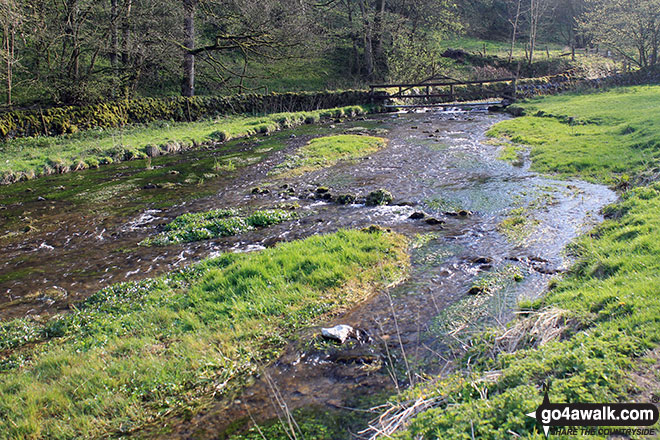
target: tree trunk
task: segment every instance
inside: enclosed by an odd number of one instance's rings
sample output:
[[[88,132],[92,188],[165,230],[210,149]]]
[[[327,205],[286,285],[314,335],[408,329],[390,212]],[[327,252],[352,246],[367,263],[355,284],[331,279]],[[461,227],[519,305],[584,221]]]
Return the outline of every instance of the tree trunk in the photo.
[[[110,22],[111,30],[111,48],[109,56],[111,66],[113,70],[113,75],[115,74],[117,66],[118,56],[118,27],[117,23],[118,13],[118,0],[111,0],[111,24]]]
[[[352,56],[350,68],[351,73],[355,75],[359,74],[360,68],[359,43],[359,36],[354,30],[353,9],[348,1],[344,3],[347,9],[348,19],[350,26],[351,31],[350,36],[352,43]]]
[[[13,66],[15,38],[14,36],[15,34],[14,29],[9,24],[5,31],[6,49],[6,53],[7,81],[7,104],[10,108],[12,105],[13,79]]]
[[[131,20],[132,0],[125,0],[125,14],[123,23],[122,28],[122,47],[121,62],[124,67],[128,66],[130,59],[130,54],[131,24],[130,22]]]
[[[655,66],[658,62],[658,32],[654,30],[651,46],[651,57],[650,64]]]
[[[374,35],[373,39],[374,61],[376,67],[379,75],[383,76],[387,67],[384,53],[383,44],[384,32],[383,25],[386,2],[386,0],[378,0],[376,6],[376,14],[374,20]]]
[[[190,97],[194,96],[195,78],[195,57],[190,51],[194,49],[195,45],[195,25],[194,20],[197,0],[183,0],[184,10],[184,45],[186,49],[184,53],[183,71],[182,94],[183,96]]]
[[[515,46],[516,39],[518,28],[519,19],[522,0],[518,0],[516,14],[514,19],[512,33],[511,46],[508,59],[508,62],[511,63]]]
[[[365,0],[360,0],[359,4],[363,20],[363,33],[364,55],[364,61],[365,73],[368,78],[372,78],[374,71],[374,66],[372,34],[372,28],[369,21],[368,12],[365,5]]]

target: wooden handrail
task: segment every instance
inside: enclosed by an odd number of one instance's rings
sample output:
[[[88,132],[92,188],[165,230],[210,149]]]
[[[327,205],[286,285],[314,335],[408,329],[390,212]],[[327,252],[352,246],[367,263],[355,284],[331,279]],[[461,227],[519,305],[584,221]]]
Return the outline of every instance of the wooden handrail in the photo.
[[[432,83],[408,83],[386,84],[374,84],[370,85],[371,89],[379,88],[418,87],[430,87],[451,86],[464,85],[483,84],[499,82],[508,82],[515,81],[517,78],[503,78],[499,79],[495,79],[474,81],[454,82]]]

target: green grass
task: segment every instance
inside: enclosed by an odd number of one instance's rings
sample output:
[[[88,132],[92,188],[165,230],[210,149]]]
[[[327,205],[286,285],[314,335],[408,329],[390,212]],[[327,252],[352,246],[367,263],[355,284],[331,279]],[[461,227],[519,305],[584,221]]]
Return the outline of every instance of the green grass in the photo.
[[[345,59],[337,60],[330,59],[327,55],[322,57],[309,56],[311,57],[275,60],[269,59],[262,63],[254,63],[251,67],[251,74],[257,78],[244,80],[244,84],[248,87],[267,92],[289,92],[312,91],[339,89],[346,87],[355,87],[355,80],[351,76],[342,71],[342,63]]]
[[[572,245],[569,249],[578,262],[563,279],[554,282],[546,297],[529,304],[520,317],[509,325],[511,330],[528,328],[547,311],[560,311],[560,337],[538,346],[539,334],[521,333],[522,347],[511,353],[499,352],[494,348],[503,331],[495,329],[478,334],[465,357],[470,366],[443,379],[418,386],[400,398],[437,397],[442,403],[414,418],[408,428],[396,436],[400,439],[470,438],[491,439],[509,438],[515,433],[517,438],[542,439],[535,421],[524,415],[538,407],[542,399],[540,388],[545,381],[551,384],[551,402],[592,402],[629,401],[640,385],[633,382],[632,373],[651,361],[644,357],[660,344],[660,233],[660,182],[623,192],[622,201],[604,210],[610,219]],[[611,184],[614,180],[614,157],[618,157],[617,172],[644,175],[648,166],[655,166],[655,159],[642,160],[657,151],[660,133],[657,117],[660,101],[652,95],[659,92],[659,87],[635,87],[594,94],[557,96],[524,104],[528,111],[542,111],[555,117],[530,116],[498,124],[490,134],[506,134],[516,141],[531,143],[533,167],[539,171],[554,172],[563,177],[580,177]],[[589,139],[574,135],[576,126],[564,120],[568,115],[586,125],[577,125]],[[653,389],[643,389],[642,400],[650,399]],[[540,130],[538,123],[543,123],[548,130]]]
[[[536,47],[533,66],[529,66],[526,60],[525,48],[527,41],[523,39],[518,41],[513,51],[512,62],[507,64],[510,48],[510,42],[485,40],[471,37],[463,37],[443,38],[439,37],[435,50],[442,53],[448,49],[461,49],[473,55],[473,59],[464,63],[444,58],[440,60],[445,74],[458,79],[479,79],[507,76],[515,76],[520,62],[521,72],[522,77],[552,75],[571,68],[575,68],[584,75],[591,77],[599,76],[604,73],[614,71],[618,66],[614,60],[595,54],[576,53],[576,59],[572,60],[570,56],[561,56],[571,51],[566,46],[556,43],[539,43]],[[497,65],[501,67],[495,71],[492,67]]]
[[[455,38],[444,39],[439,43],[439,47],[444,50],[449,49],[462,49],[468,52],[478,53],[483,54],[485,46],[486,55],[494,55],[503,58],[508,58],[509,52],[511,47],[510,42],[485,40],[471,37],[453,37]],[[565,53],[563,45],[552,43],[545,44],[541,43],[537,48],[537,57],[547,58],[546,47],[549,49],[551,57],[555,57]],[[513,54],[514,58],[523,58],[525,55],[525,46],[526,42],[518,42],[514,48]]]
[[[315,170],[332,166],[343,160],[352,160],[360,158],[377,151],[386,145],[386,139],[378,137],[361,135],[336,135],[317,138],[312,140],[299,149],[298,153],[290,156],[273,170],[273,174],[278,175],[297,176]]]
[[[276,356],[286,340],[296,329],[310,325],[330,313],[364,299],[374,288],[401,278],[407,265],[406,240],[398,234],[341,231],[330,235],[321,235],[251,254],[227,254],[161,278],[114,285],[100,291],[69,313],[44,321],[26,318],[3,323],[0,327],[0,439],[14,439],[99,437],[131,431],[165,414],[203,403],[213,395],[235,391],[258,367]]]
[[[229,116],[211,120],[188,123],[158,122],[142,126],[133,126],[120,129],[90,130],[74,134],[52,137],[19,138],[0,143],[0,178],[9,182],[17,178],[30,179],[38,176],[96,167],[103,164],[138,158],[146,158],[149,151],[155,150],[162,154],[173,152],[210,142],[221,141],[258,134],[265,134],[298,124],[315,122],[322,118],[366,113],[369,109],[360,105],[340,108],[307,112],[281,113],[262,116]]]
[[[640,86],[583,94],[570,94],[531,100],[522,104],[527,116],[506,121],[497,125],[488,132],[489,136],[509,139],[513,143],[531,146],[532,169],[539,172],[550,173],[562,178],[577,176],[586,180],[614,184],[628,176],[640,176],[657,167],[660,156],[660,86]]]
[[[265,227],[281,223],[298,217],[297,213],[280,209],[258,210],[246,217],[240,215],[238,211],[231,209],[220,209],[199,213],[189,213],[181,215],[165,226],[164,231],[155,237],[143,240],[140,244],[147,246],[157,245],[162,246],[179,243],[199,241],[213,238],[237,235],[258,227]]]

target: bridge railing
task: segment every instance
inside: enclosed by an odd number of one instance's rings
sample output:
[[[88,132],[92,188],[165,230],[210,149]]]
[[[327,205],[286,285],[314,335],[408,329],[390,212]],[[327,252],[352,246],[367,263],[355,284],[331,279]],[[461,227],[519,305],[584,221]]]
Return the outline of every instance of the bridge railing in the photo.
[[[386,98],[392,99],[397,98],[439,98],[451,100],[455,99],[457,95],[456,88],[462,86],[479,86],[483,89],[483,85],[497,83],[511,83],[512,90],[515,91],[517,78],[499,78],[493,79],[467,81],[454,81],[409,83],[374,84],[370,85],[371,94],[375,96],[377,91],[382,90],[387,94]],[[438,93],[432,89],[437,87],[449,88],[448,93]],[[422,90],[426,93],[415,92],[410,94],[405,93],[413,89]],[[398,89],[397,93],[389,94],[388,89]]]

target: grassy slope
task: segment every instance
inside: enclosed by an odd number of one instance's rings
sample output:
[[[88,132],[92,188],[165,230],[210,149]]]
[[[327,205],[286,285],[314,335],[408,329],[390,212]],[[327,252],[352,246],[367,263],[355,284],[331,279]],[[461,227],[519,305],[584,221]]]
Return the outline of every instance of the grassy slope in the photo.
[[[490,357],[496,332],[483,334],[470,353],[472,374],[452,374],[447,379],[409,391],[412,396],[442,396],[448,403],[419,415],[399,438],[501,439],[511,437],[513,432],[524,438],[544,438],[537,430],[535,421],[525,416],[542,402],[539,387],[545,380],[552,384],[550,395],[552,402],[628,401],[636,386],[630,379],[631,372],[644,364],[647,351],[660,345],[660,183],[636,188],[624,194],[620,203],[607,208],[610,218],[590,234],[581,238],[572,248],[579,261],[566,277],[555,284],[546,297],[531,305],[530,317],[519,320],[516,324],[539,317],[539,310],[563,310],[563,338],[538,347],[532,344],[533,335],[527,347],[513,353]],[[559,117],[555,118],[529,116],[503,123],[493,129],[492,135],[508,134],[518,141],[531,143],[534,168],[546,172],[558,172],[563,177],[573,176],[611,183],[619,173],[646,174],[648,165],[656,166],[660,127],[658,120],[660,87],[637,87],[587,95],[568,95],[536,100],[524,106],[531,112],[541,110]],[[587,123],[576,127],[568,123],[568,117]],[[486,372],[501,371],[494,379],[485,379]]]
[[[298,176],[319,169],[332,166],[342,160],[350,160],[359,158],[379,150],[385,146],[387,141],[383,138],[361,135],[336,135],[313,139],[300,149],[297,155],[288,157],[285,161],[274,169],[274,174],[280,174],[290,176]]]
[[[147,125],[108,130],[91,130],[72,135],[15,139],[0,144],[0,175],[24,173],[29,177],[75,169],[94,167],[101,163],[116,161],[146,156],[147,146],[158,146],[161,151],[176,149],[212,141],[222,141],[227,139],[247,136],[257,133],[267,133],[285,127],[306,122],[315,122],[324,117],[335,117],[351,114],[365,113],[367,109],[360,106],[352,106],[343,108],[305,112],[272,114],[263,116],[231,116],[212,120],[189,123],[178,123],[160,122]]]
[[[295,329],[316,322],[325,315],[362,299],[376,288],[401,277],[407,261],[405,239],[395,234],[342,231],[334,234],[314,237],[252,254],[227,254],[162,278],[111,286],[99,292],[70,313],[44,323],[26,318],[0,325],[0,439],[97,437],[109,432],[128,431],[158,416],[199,402],[201,397],[234,389],[261,364],[270,360]]]

